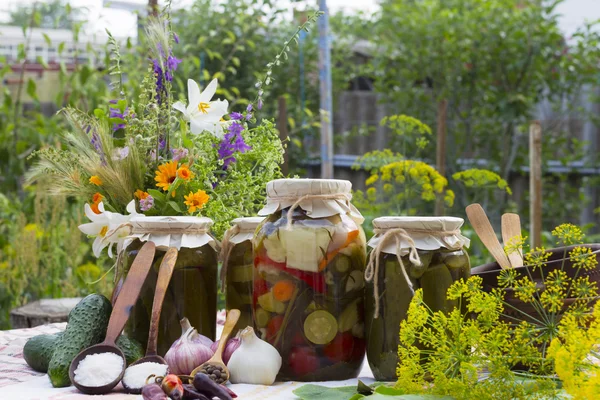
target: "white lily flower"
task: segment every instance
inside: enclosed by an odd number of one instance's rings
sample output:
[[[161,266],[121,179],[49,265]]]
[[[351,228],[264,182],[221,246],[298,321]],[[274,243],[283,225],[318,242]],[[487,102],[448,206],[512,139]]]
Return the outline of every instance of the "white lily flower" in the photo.
[[[129,235],[130,231],[128,227],[124,225],[134,216],[140,216],[135,209],[135,202],[133,199],[127,206],[128,215],[124,215],[117,213],[106,211],[102,202],[99,203],[98,208],[101,213],[97,214],[92,210],[89,204],[85,204],[85,214],[92,222],[80,225],[79,226],[80,231],[87,235],[95,238],[94,242],[92,246],[93,253],[96,257],[100,256],[104,248],[108,247],[108,254],[111,259],[113,256],[112,248],[114,243],[117,243],[117,251],[120,251],[124,239]]]
[[[213,79],[207,87],[201,93],[199,86],[194,80],[188,79],[188,94],[189,104],[186,106],[183,102],[179,101],[173,104],[173,108],[183,113],[185,120],[190,122],[190,126],[192,134],[199,134],[206,130],[218,138],[223,138],[223,129],[221,122],[224,115],[228,113],[228,100],[221,100],[211,101],[217,89],[217,79]]]

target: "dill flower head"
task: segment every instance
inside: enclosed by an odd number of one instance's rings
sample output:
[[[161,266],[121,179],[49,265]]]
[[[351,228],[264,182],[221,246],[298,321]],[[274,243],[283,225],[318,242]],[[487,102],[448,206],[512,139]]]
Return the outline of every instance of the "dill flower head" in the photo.
[[[567,291],[569,286],[570,280],[568,276],[564,271],[557,269],[558,270],[553,270],[549,272],[544,282],[547,288],[551,288],[557,290],[563,291]]]
[[[572,285],[572,289],[576,297],[581,298],[590,298],[598,296],[598,289],[596,281],[591,283],[588,276],[580,276],[573,281]]]
[[[546,288],[541,294],[540,298],[540,302],[549,312],[556,313],[560,311],[564,305],[565,295],[564,291],[560,288],[555,286],[551,286]]]
[[[519,275],[516,270],[511,268],[512,269],[502,269],[499,274],[498,277],[498,286],[503,288],[512,287],[518,279]]]
[[[523,279],[515,281],[514,288],[515,294],[514,292],[516,298],[526,303],[530,303],[534,301],[534,297],[537,292],[537,288],[534,282],[528,277],[521,278]]]
[[[552,231],[552,235],[556,237],[562,244],[567,245],[582,243],[585,236],[580,228],[573,224],[567,223],[558,226]]]
[[[527,242],[526,243],[527,237],[520,235],[519,236],[515,236],[509,239],[507,243],[505,243],[504,249],[506,254],[509,255],[515,253],[521,254],[522,252],[523,247],[525,247]]]
[[[544,248],[536,248],[524,256],[525,265],[532,268],[534,270],[544,267],[552,254],[551,252],[547,252]]]
[[[93,184],[97,186],[101,186],[103,183],[101,179],[101,178],[96,175],[94,175],[89,178],[89,183]]]
[[[171,185],[175,180],[177,176],[178,165],[177,161],[171,161],[158,166],[158,170],[155,172],[156,176],[155,175],[156,186],[160,188],[164,191],[168,191]]]
[[[176,173],[177,177],[178,177],[186,181],[190,180],[194,177],[194,173],[190,170],[187,164],[183,164],[182,166],[178,168]]]
[[[184,204],[188,206],[189,213],[193,213],[203,208],[205,204],[209,201],[209,195],[207,195],[205,191],[199,190],[195,193],[191,192],[186,196],[184,196],[185,200]]]
[[[578,246],[573,249],[569,254],[570,259],[572,262],[574,268],[581,269],[588,271],[595,269],[598,264],[597,259],[595,255],[589,247],[582,247]]]

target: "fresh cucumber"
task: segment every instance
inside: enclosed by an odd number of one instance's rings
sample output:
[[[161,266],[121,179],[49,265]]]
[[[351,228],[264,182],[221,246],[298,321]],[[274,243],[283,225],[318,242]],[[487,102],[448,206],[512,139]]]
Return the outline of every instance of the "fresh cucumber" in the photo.
[[[54,351],[48,366],[48,373],[51,382],[54,387],[65,387],[71,384],[68,372],[70,364],[80,351],[92,345],[100,343],[105,337],[109,319],[112,309],[110,301],[104,296],[97,294],[91,294],[80,301],[71,311],[69,315],[69,322],[62,336],[57,340]]]
[[[23,349],[23,357],[29,366],[36,371],[41,372],[47,372],[49,363],[53,353],[56,344],[58,340],[63,334],[63,331],[55,334],[44,334],[33,337],[27,341]]]

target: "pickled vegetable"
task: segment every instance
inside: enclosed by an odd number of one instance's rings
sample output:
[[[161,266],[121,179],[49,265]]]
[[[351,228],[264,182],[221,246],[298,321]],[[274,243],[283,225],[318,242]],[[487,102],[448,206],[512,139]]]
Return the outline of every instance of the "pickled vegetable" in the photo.
[[[239,309],[241,313],[240,317],[234,329],[234,333],[241,329],[253,325],[253,252],[251,240],[247,240],[232,246],[227,262],[225,293],[226,297],[226,310]]]
[[[304,323],[304,332],[306,336],[312,343],[320,345],[329,343],[334,339],[338,331],[338,327],[337,320],[328,312],[321,309],[310,314],[306,319]]]
[[[177,261],[164,300],[159,322],[157,350],[159,355],[164,356],[173,342],[181,336],[181,329],[180,320],[186,317],[199,333],[214,340],[216,332],[217,259],[217,253],[209,244],[195,249],[183,248],[179,250]],[[144,345],[147,343],[152,306],[159,267],[166,251],[157,249],[152,267],[143,285],[138,299],[131,312],[125,331],[129,337],[133,338]],[[126,249],[125,266],[119,275],[112,298],[115,299],[121,286],[120,282],[124,280],[133,260],[143,243],[137,239]]]
[[[408,283],[396,255],[383,253],[378,271],[379,301],[380,313],[378,318],[374,318],[375,309],[373,295],[373,282],[367,283],[367,291],[365,308],[366,318],[367,357],[375,379],[382,381],[393,381],[397,380],[396,371],[399,360],[397,355],[399,340],[399,328],[401,323],[406,317],[409,305],[412,299],[414,290],[422,288],[424,302],[434,311],[441,311],[448,312],[458,305],[458,300],[447,300],[447,290],[457,279],[467,279],[470,275],[470,268],[469,257],[463,250],[453,251],[442,249],[431,251],[418,251],[423,266],[416,266],[411,263],[407,256],[402,257],[403,264],[409,279]]]
[[[365,347],[364,292],[364,269],[366,261],[366,246],[364,232],[353,219],[346,215],[314,219],[307,217],[304,211],[298,207],[293,214],[293,224],[290,230],[286,229],[287,208],[269,216],[258,229],[255,239],[254,280],[254,321],[257,328],[262,330],[264,339],[276,347],[284,361],[277,380],[301,380],[308,381],[349,379],[357,376],[364,358]]]

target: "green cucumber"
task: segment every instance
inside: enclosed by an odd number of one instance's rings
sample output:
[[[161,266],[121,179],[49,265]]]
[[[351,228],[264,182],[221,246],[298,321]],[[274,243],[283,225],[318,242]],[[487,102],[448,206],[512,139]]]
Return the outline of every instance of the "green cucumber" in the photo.
[[[129,365],[134,362],[144,357],[144,350],[141,344],[136,340],[124,335],[120,335],[116,341],[116,345],[122,350],[125,356],[127,365]]]
[[[447,291],[454,281],[450,272],[444,264],[430,266],[420,279],[420,285],[423,290],[423,302],[434,311],[442,311],[447,313],[453,310],[458,304],[458,300],[447,300]]]
[[[27,341],[23,349],[23,356],[28,365],[36,371],[46,373],[57,341],[63,335],[63,331],[55,334],[44,334],[33,337]]]
[[[54,351],[48,366],[48,373],[51,382],[54,387],[65,387],[71,384],[68,373],[70,364],[80,351],[88,347],[101,342],[104,340],[112,308],[111,304],[107,298],[98,294],[91,294],[80,301],[71,311],[69,315],[69,322],[63,335],[57,340]]]

